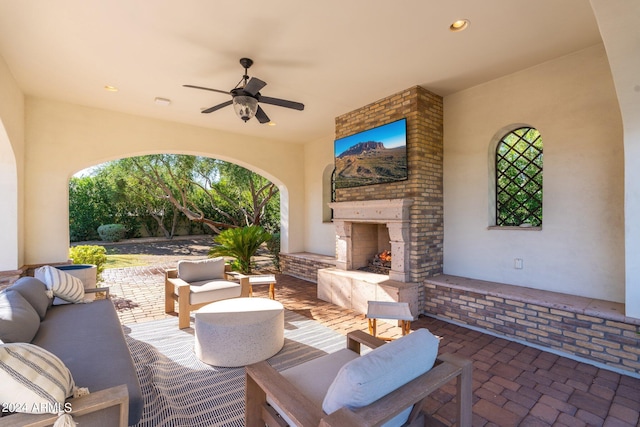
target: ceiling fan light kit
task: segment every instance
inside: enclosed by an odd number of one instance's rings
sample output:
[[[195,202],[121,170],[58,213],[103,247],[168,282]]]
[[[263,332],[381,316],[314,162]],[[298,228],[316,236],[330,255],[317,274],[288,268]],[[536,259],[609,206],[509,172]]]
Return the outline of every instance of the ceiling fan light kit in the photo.
[[[247,121],[255,116],[258,106],[258,100],[250,96],[237,95],[233,97],[232,103],[237,116],[246,122]]]
[[[267,83],[255,77],[249,78],[247,73],[248,69],[254,62],[248,58],[241,58],[240,63],[244,69],[244,74],[241,80],[236,87],[229,91],[226,91],[204,87],[191,85],[182,85],[185,87],[211,91],[231,95],[232,100],[214,106],[203,110],[202,113],[207,114],[215,111],[229,105],[233,105],[236,115],[246,123],[249,120],[254,117],[262,124],[270,123],[270,119],[258,103],[268,104],[303,111],[305,106],[301,103],[270,97],[262,97],[259,91],[265,87]]]

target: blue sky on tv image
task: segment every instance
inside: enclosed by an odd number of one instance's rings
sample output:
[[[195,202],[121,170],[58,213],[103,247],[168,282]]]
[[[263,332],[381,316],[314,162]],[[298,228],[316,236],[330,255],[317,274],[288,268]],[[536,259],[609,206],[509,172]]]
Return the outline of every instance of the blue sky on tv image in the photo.
[[[346,137],[335,140],[334,151],[336,157],[346,150],[360,142],[374,141],[383,143],[384,147],[388,149],[406,145],[406,119],[402,119],[397,121],[368,130]]]

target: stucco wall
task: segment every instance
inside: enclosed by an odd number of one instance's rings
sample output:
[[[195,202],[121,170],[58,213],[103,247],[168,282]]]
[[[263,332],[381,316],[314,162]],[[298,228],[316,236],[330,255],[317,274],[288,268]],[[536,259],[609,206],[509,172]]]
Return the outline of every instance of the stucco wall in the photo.
[[[2,57],[0,57],[0,197],[2,201],[2,209],[0,209],[0,238],[2,242],[0,246],[0,271],[17,270],[21,265],[23,260],[22,229],[21,213],[23,205],[22,188],[24,141],[24,97]]]
[[[335,255],[335,229],[332,222],[324,222],[323,217],[323,175],[327,166],[333,169],[333,148],[334,142],[333,135],[305,145],[305,165],[304,169],[306,218],[305,227],[305,251],[325,255]]]
[[[69,104],[28,97],[25,104],[26,118],[25,181],[25,264],[65,261],[67,257],[69,240],[68,219],[68,180],[76,172],[90,166],[123,157],[156,153],[180,153],[207,156],[234,162],[260,173],[278,185],[281,191],[283,228],[282,233],[282,247],[284,251],[300,251],[303,247],[304,224],[303,147],[299,145],[224,133],[218,131]]]
[[[625,293],[623,136],[621,118],[611,75],[603,46],[599,45],[446,97],[444,102],[444,173],[445,228],[444,273],[622,302]],[[532,125],[541,132],[544,145],[543,228],[539,231],[487,229],[491,224],[491,150],[501,132],[517,124]],[[514,258],[524,259],[524,269],[514,269]]]

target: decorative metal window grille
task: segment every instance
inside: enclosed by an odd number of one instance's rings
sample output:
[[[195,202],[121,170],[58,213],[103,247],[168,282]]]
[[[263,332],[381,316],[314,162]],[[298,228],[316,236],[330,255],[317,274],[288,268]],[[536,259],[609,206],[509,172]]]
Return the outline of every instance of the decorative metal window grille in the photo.
[[[333,202],[337,201],[336,200],[336,187],[335,180],[336,170],[335,167],[331,175],[331,197],[330,201]]]
[[[519,226],[523,225],[542,226],[542,211],[543,153],[543,145],[541,136],[535,128],[523,127],[510,132],[502,138],[496,150],[496,226]]]
[[[334,168],[331,175],[331,195],[330,200],[332,203],[336,201],[336,186],[335,181],[336,169]],[[331,210],[330,218],[332,222],[334,217],[334,212],[332,208]]]

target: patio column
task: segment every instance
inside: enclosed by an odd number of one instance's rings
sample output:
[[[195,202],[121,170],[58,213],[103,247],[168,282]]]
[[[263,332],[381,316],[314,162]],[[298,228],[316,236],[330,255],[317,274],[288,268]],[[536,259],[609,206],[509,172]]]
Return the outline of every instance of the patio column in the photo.
[[[352,269],[352,265],[353,263],[351,258],[352,250],[352,242],[351,238],[352,232],[352,223],[339,220],[334,220],[336,236],[336,267],[343,270],[348,270]]]
[[[391,270],[389,274],[389,279],[404,282],[410,281],[410,259],[409,255],[410,251],[409,245],[410,239],[410,224],[407,222],[388,222],[387,227],[389,232],[392,258],[391,265]]]

